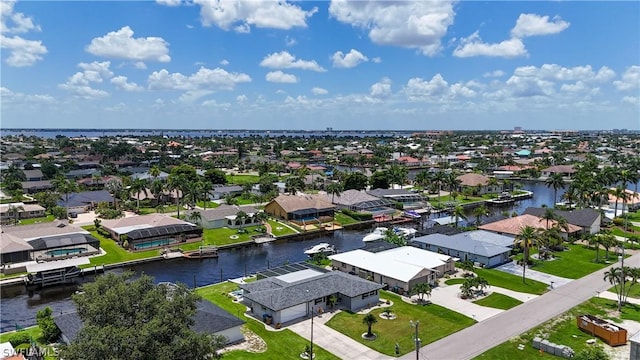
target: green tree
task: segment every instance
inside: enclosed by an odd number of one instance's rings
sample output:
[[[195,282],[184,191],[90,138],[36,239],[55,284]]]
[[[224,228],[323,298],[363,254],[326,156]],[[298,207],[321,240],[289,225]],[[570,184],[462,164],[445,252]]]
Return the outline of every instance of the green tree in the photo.
[[[461,219],[463,220],[467,220],[467,218],[464,212],[464,208],[462,206],[458,205],[453,209],[453,215],[455,219],[454,227],[458,227],[459,220]]]
[[[516,236],[514,240],[514,245],[522,247],[523,251],[523,261],[522,259],[523,273],[522,278],[524,283],[526,279],[525,275],[526,267],[529,263],[529,250],[536,242],[539,234],[537,229],[531,226],[526,226],[521,228],[519,233]]]
[[[610,357],[599,344],[594,346],[590,346],[579,351],[572,357],[572,360],[609,360]]]
[[[557,197],[557,193],[558,189],[560,189],[564,188],[565,182],[564,184],[564,179],[561,173],[553,173],[545,182],[548,188],[553,188],[554,192],[554,202],[553,206],[555,207],[555,205],[558,201]]]
[[[466,261],[459,262],[459,268],[464,271],[468,273],[466,274],[473,274],[475,269],[474,264],[471,260],[464,260]]]
[[[372,189],[388,189],[390,185],[389,182],[389,178],[387,172],[383,171],[375,171],[377,172],[373,173],[370,179],[370,185]]]
[[[139,211],[140,205],[140,199],[143,195],[147,198],[149,196],[148,181],[140,178],[135,178],[132,182],[130,186],[130,193],[135,197],[136,201],[136,205],[137,211]]]
[[[201,213],[198,211],[193,211],[186,217],[192,222],[198,224],[200,224],[202,217]]]
[[[156,285],[151,277],[144,274],[133,280],[133,273],[129,272],[121,275],[111,273],[98,277],[95,282],[83,284],[81,292],[72,296],[83,324],[74,341],[60,349],[60,357],[66,360],[85,359],[103,359],[107,353],[110,359],[208,359],[212,356],[218,358],[217,350],[224,344],[226,339],[222,336],[195,333],[191,328],[199,297],[183,285]]]
[[[291,194],[291,195],[295,195],[299,191],[304,189],[304,184],[303,179],[297,176],[289,176],[285,181],[285,191]]]
[[[359,190],[365,190],[368,182],[367,176],[359,172],[350,172],[345,176],[344,181],[344,187],[343,185],[344,190],[348,190],[352,189]]]
[[[225,172],[221,170],[217,169],[210,169],[205,172],[204,177],[212,184],[226,184],[227,180]]]
[[[472,212],[475,218],[476,229],[480,226],[483,217],[488,217],[490,213],[488,209],[485,205],[481,205],[481,206],[474,208]]]
[[[334,202],[335,198],[336,195],[340,195],[343,189],[342,190],[342,185],[339,183],[332,183],[327,186],[327,193],[331,194],[332,198],[332,203]]]
[[[60,198],[59,195],[53,192],[49,191],[44,191],[46,192],[39,192],[33,195],[34,197],[40,205],[44,207],[47,211],[51,211],[56,205],[57,207],[57,202]]]
[[[42,335],[45,340],[50,343],[57,341],[61,334],[60,330],[56,325],[53,319],[51,307],[46,307],[38,311],[36,315],[36,322],[38,326],[42,331]]]
[[[70,193],[77,191],[77,185],[76,183],[65,178],[60,176],[56,178],[52,181],[52,184],[58,193],[61,193],[65,195],[65,209],[68,218],[68,198]]]
[[[374,335],[372,332],[372,325],[376,323],[377,323],[377,317],[370,313],[367,313],[362,320],[363,324],[367,325],[367,332],[366,336],[369,337],[373,337]]]
[[[432,288],[430,284],[428,283],[418,283],[413,286],[410,293],[412,295],[418,295],[418,299],[420,303],[424,303],[425,301],[425,297],[430,298],[432,292]]]

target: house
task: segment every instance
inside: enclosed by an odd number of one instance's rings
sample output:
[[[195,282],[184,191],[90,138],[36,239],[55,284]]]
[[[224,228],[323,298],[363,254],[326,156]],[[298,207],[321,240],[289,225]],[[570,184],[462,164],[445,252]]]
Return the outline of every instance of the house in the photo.
[[[227,195],[234,196],[241,195],[243,191],[243,187],[238,185],[231,185],[227,186],[223,185],[214,185],[211,194],[210,198],[213,200],[224,199]]]
[[[193,322],[191,329],[200,334],[212,334],[225,336],[227,345],[239,342],[244,341],[244,336],[240,329],[245,322],[214,304],[206,300],[199,300],[196,305],[196,311],[193,317]],[[68,312],[54,317],[54,322],[61,332],[61,339],[65,344],[69,344],[75,340],[83,325],[82,320],[76,311]]]
[[[43,180],[43,174],[41,170],[39,169],[34,169],[32,170],[25,170],[23,171],[25,175],[26,179],[26,181],[39,181]]]
[[[94,209],[101,203],[106,203],[113,207],[114,199],[108,191],[104,190],[99,190],[95,191],[87,191],[76,193],[62,194],[61,199],[56,205],[66,208],[69,213],[75,212],[76,213],[84,213]]]
[[[403,209],[407,210],[410,209],[417,209],[422,208],[429,207],[427,200],[421,195],[417,193],[412,192],[406,189],[374,189],[366,192],[369,194],[380,199],[385,199],[394,202],[400,203],[403,205]]]
[[[414,285],[421,283],[435,284],[437,278],[455,272],[455,259],[450,256],[429,251],[410,246],[405,246],[373,253],[359,249],[329,256],[335,269],[369,279],[377,283],[388,285],[392,289],[401,289],[405,292],[410,292]]]
[[[185,242],[201,241],[203,230],[194,224],[171,217],[156,213],[147,215],[121,218],[110,220],[103,220],[101,224],[102,228],[110,234],[111,238],[122,243],[126,248],[125,241],[130,249],[135,250],[146,250],[151,248],[164,247],[175,245]]]
[[[283,219],[304,225],[305,222],[328,222],[333,221],[335,209],[335,205],[331,204],[324,195],[306,195],[302,196],[292,195],[280,195],[267,203],[264,209],[265,213],[277,218]]]
[[[70,225],[63,221],[55,221],[55,222],[3,227],[2,232],[2,241],[0,247],[0,252],[3,264],[22,262],[34,260],[39,261],[61,260],[73,257],[94,255],[99,253],[100,249],[99,240],[91,236],[89,232],[81,228]]]
[[[561,174],[565,179],[570,179],[574,175],[576,171],[573,165],[557,165],[546,168],[541,171],[541,178],[549,178],[552,174],[557,173]]]
[[[490,185],[490,178],[484,175],[475,173],[466,173],[455,178],[460,180],[460,185],[464,188],[470,188],[475,194],[480,195],[490,193],[496,193],[501,190],[498,184]]]
[[[417,237],[411,240],[411,245],[423,249],[451,256],[458,258],[462,261],[470,261],[481,264],[484,267],[494,267],[510,261],[511,246],[513,245],[513,238],[481,230],[477,230],[453,235],[435,234]]]
[[[319,313],[331,306],[335,298],[335,304],[350,311],[356,312],[361,309],[379,302],[379,291],[383,285],[345,273],[337,271],[328,271],[303,264],[296,264],[300,270],[291,272],[282,267],[282,271],[277,268],[269,270],[274,276],[239,285],[244,292],[242,302],[250,309],[250,313],[268,323],[277,324],[282,324],[307,317],[313,314]]]
[[[622,214],[626,212],[633,211],[640,208],[640,194],[628,189],[624,189],[627,198],[617,197],[611,193],[608,194],[608,204],[610,209],[616,212],[616,202],[617,204],[617,212],[616,216],[620,216]],[[614,191],[616,188],[612,188],[609,190]]]
[[[40,181],[29,181],[21,182],[22,188],[24,193],[28,193],[29,194],[43,191],[53,189],[53,186],[50,180],[42,180]]]
[[[375,215],[381,213],[395,213],[395,209],[393,209],[393,203],[386,199],[382,199],[366,193],[367,192],[351,189],[342,192],[336,195],[332,194],[327,194],[327,199],[331,202],[336,205],[338,209],[345,209],[353,211],[364,212],[362,211],[370,212]]]
[[[596,210],[589,208],[582,209],[578,209],[567,211],[552,209],[555,215],[565,219],[570,224],[578,226],[582,228],[582,233],[589,234],[596,234],[600,232],[601,214]],[[522,213],[533,215],[541,218],[547,209],[543,208],[529,207]]]
[[[204,210],[190,210],[185,212],[188,220],[193,212],[199,212],[201,219],[199,220],[195,220],[196,223],[204,228],[220,228],[224,227],[235,228],[241,228],[247,226],[251,226],[260,225],[261,222],[254,215],[261,211],[251,206],[239,206],[223,204],[219,206],[220,207]],[[241,224],[237,215],[241,211],[245,213],[247,216]]]
[[[46,209],[38,204],[27,204],[20,202],[18,203],[0,204],[0,221],[3,223],[9,222],[13,219],[25,219],[39,217],[44,217]]]
[[[525,226],[530,226],[536,229],[547,229],[547,221],[539,217],[528,214],[524,214],[519,216],[510,218],[486,224],[480,226],[479,229],[485,230],[514,237],[518,235]],[[568,224],[568,231],[564,229],[561,229],[561,236],[566,240],[569,235],[573,235],[581,232],[582,228],[576,225]],[[550,228],[556,225],[556,221],[551,220],[549,223],[549,228]]]

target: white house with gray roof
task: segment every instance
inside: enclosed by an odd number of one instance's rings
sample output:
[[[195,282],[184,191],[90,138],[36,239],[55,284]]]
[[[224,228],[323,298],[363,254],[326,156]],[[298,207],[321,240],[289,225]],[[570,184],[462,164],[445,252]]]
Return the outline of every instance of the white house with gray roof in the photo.
[[[220,228],[224,227],[235,228],[241,228],[247,226],[252,226],[259,225],[260,221],[254,216],[261,211],[251,206],[240,206],[221,204],[219,207],[205,210],[190,210],[186,212],[187,218],[194,212],[200,212],[201,220],[195,220],[196,223],[204,228]],[[237,215],[240,211],[244,212],[248,216],[241,222]]]
[[[343,272],[333,271],[324,273],[311,269],[307,269],[279,276],[270,277],[253,282],[239,285],[244,290],[243,301],[253,315],[274,325],[286,323],[319,313],[327,309],[330,305],[332,296],[338,299],[336,305],[354,312],[368,306],[377,304],[379,300],[379,290],[384,286]]]
[[[511,246],[513,245],[513,238],[508,236],[497,234],[482,230],[474,231],[451,235],[437,234],[432,234],[415,238],[411,240],[411,245],[423,249],[455,257],[463,261],[469,260],[480,264],[484,267],[494,267],[510,261]]]

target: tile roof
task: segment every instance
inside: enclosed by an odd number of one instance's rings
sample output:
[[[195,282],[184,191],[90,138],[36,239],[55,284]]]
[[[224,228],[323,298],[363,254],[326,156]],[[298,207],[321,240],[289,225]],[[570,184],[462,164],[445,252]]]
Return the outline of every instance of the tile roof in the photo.
[[[151,227],[160,226],[182,224],[188,224],[187,222],[165,215],[155,213],[153,214],[145,215],[128,217],[110,220],[104,220],[101,222],[102,226],[108,229],[111,229],[127,227],[143,225],[147,225]]]
[[[70,225],[64,221],[56,221],[52,222],[27,225],[13,226],[6,226],[2,228],[3,233],[2,236],[2,240],[4,243],[5,234],[9,234],[25,240],[29,240],[44,237],[59,235],[74,234],[74,233],[89,234],[86,230]]]
[[[519,216],[505,219],[495,222],[482,225],[478,228],[485,230],[501,233],[516,235],[520,233],[521,229],[528,226],[545,229],[547,224],[546,221],[536,216],[528,214],[524,214]],[[581,228],[575,225],[569,224],[569,233],[573,233],[581,230]],[[551,220],[548,227],[553,227],[556,222]],[[565,232],[565,229],[560,231]]]
[[[330,209],[336,207],[323,195],[306,195],[302,196],[294,195],[279,195],[269,203],[276,202],[288,213],[294,212],[298,210],[309,209]]]
[[[200,212],[202,219],[209,221],[219,220],[231,216],[236,215],[239,211],[243,211],[247,214],[254,214],[261,211],[251,206],[238,206],[225,204],[221,204],[219,207],[205,210],[191,210],[184,212],[188,215],[194,212]]]
[[[590,227],[597,221],[600,216],[599,212],[593,209],[587,208],[583,209],[579,209],[567,211],[552,209],[556,215],[566,219],[569,224],[571,224],[583,227]],[[545,208],[532,207],[528,207],[522,214],[528,214],[539,217],[543,216],[546,210]]]
[[[461,181],[461,185],[468,186],[484,186],[488,185],[489,181],[488,177],[480,174],[472,173],[466,173],[455,178]]]

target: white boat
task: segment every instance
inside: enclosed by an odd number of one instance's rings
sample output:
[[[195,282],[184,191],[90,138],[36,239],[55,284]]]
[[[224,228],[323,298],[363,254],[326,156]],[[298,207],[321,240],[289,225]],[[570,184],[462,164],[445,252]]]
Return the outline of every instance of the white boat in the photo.
[[[413,238],[417,232],[417,230],[413,228],[409,228],[397,227],[393,229],[396,233],[402,236],[407,239]]]
[[[385,227],[378,227],[374,229],[374,231],[367,235],[362,238],[363,242],[369,242],[384,239],[386,235],[386,231],[389,229]]]
[[[314,256],[316,254],[320,253],[329,254],[333,254],[336,252],[335,249],[334,245],[333,245],[326,243],[320,243],[318,244],[313,246],[309,248],[305,249],[304,253],[310,256]]]

